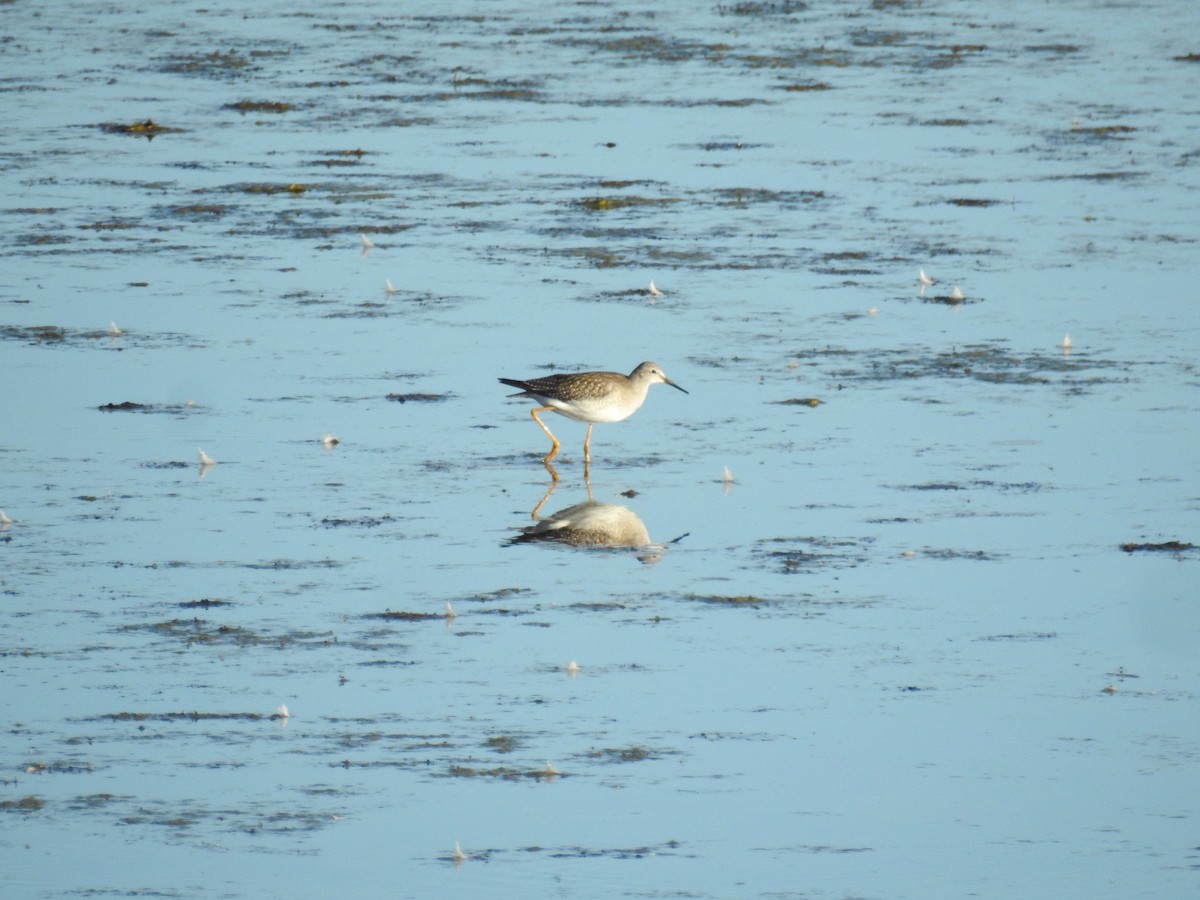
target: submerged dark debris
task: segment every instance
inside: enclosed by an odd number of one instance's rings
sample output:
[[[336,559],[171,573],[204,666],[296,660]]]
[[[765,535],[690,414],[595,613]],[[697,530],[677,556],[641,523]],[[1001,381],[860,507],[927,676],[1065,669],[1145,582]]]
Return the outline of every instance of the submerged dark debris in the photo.
[[[382,516],[363,516],[351,518],[335,517],[325,517],[320,520],[320,524],[326,527],[342,527],[346,526],[369,527],[375,527],[396,521],[395,517],[386,514]]]
[[[197,411],[198,407],[193,403],[161,404],[149,404],[132,401],[123,401],[119,402],[110,402],[97,407],[98,411],[111,412],[129,412],[152,413],[181,414]],[[147,467],[173,467],[179,464],[171,461],[170,463],[142,463]]]
[[[601,291],[581,299],[604,302],[636,302],[642,304],[652,302],[656,305],[662,305],[662,298],[651,297],[646,288],[627,288],[629,289]]]
[[[957,307],[969,303],[979,302],[979,298],[968,298],[964,296],[956,294],[948,295],[926,295],[921,298],[923,302],[930,303],[937,303]]]
[[[722,595],[704,595],[690,594],[685,598],[690,601],[697,601],[717,605],[738,607],[747,606],[754,608],[769,604],[773,601],[753,595],[726,596]]]
[[[1059,634],[1056,632],[1021,632],[1004,634],[988,635],[976,638],[977,641],[986,642],[1028,642],[1059,639]]]
[[[492,778],[506,780],[550,780],[564,777],[566,773],[544,768],[530,769],[520,769],[513,767],[500,766],[487,768],[479,768],[458,764],[452,764],[447,773],[447,777],[466,778]]]
[[[164,712],[160,713],[140,712],[124,712],[104,714],[95,717],[100,720],[128,722],[141,722],[150,721],[173,722],[224,721],[257,721],[278,719],[278,715],[273,713],[229,712],[209,712],[191,711],[189,712]]]
[[[92,774],[95,770],[95,766],[89,762],[83,764],[68,762],[37,762],[24,764],[21,769],[27,774]]]
[[[111,402],[99,406],[98,409],[102,411],[140,411],[149,408],[144,404],[138,403],[131,401],[124,401],[119,403]]]
[[[1174,540],[1158,543],[1122,543],[1119,548],[1126,553],[1147,552],[1180,553],[1197,549],[1195,544]]]
[[[920,483],[894,486],[898,490],[930,491],[995,490],[1004,493],[1033,493],[1045,489],[1047,485],[1037,482],[1000,482],[983,479],[977,479],[969,481],[924,482]]]
[[[680,849],[680,842],[673,840],[669,840],[660,845],[625,848],[601,848],[575,847],[555,849],[532,847],[523,848],[524,852],[544,852],[557,859],[583,858],[638,859],[668,855],[668,851]]]
[[[385,396],[387,400],[403,403],[412,402],[420,402],[429,403],[442,402],[450,398],[451,394],[415,393],[390,393]]]
[[[982,550],[968,550],[953,548],[927,548],[922,551],[923,555],[931,559],[944,560],[996,561],[1000,559],[999,555]]]

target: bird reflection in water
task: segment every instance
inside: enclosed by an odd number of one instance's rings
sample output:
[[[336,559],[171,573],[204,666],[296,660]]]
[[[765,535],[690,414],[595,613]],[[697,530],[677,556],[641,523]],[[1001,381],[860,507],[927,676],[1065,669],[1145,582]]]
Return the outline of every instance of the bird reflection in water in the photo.
[[[521,529],[521,533],[511,539],[508,544],[518,544],[538,542],[585,548],[634,548],[639,549],[638,560],[646,564],[658,562],[666,552],[666,545],[653,543],[645,525],[639,516],[626,506],[595,501],[588,482],[588,499],[543,517],[539,515],[541,508],[559,485],[556,480],[532,512],[535,524]],[[684,535],[670,543],[681,540]]]

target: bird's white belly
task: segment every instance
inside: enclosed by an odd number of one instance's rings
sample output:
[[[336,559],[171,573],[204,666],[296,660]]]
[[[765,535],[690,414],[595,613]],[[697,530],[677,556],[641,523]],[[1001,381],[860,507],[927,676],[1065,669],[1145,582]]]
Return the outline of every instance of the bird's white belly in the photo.
[[[622,409],[607,403],[599,402],[594,403],[582,402],[573,403],[573,408],[566,407],[557,400],[546,398],[546,404],[552,407],[554,411],[564,416],[578,421],[591,423],[598,422],[617,422],[629,417],[636,409]]]

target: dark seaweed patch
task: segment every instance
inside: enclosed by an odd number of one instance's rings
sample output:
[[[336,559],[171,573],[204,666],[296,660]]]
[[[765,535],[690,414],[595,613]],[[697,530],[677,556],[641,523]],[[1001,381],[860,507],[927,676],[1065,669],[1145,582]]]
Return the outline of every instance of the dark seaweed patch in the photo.
[[[0,801],[0,811],[27,813],[40,811],[45,805],[45,799],[34,795],[30,795],[20,798]]]
[[[638,196],[630,196],[626,197],[602,197],[586,198],[579,201],[579,205],[584,209],[591,211],[608,211],[633,207],[662,207],[681,202],[680,198],[658,198]]]
[[[615,763],[637,762],[661,758],[666,755],[678,755],[678,751],[668,751],[656,750],[640,745],[634,745],[629,747],[599,749],[590,751],[586,755],[591,758],[604,762]]]
[[[63,342],[67,339],[68,333],[64,328],[57,326],[44,325],[42,326],[0,326],[0,338],[28,341],[34,344],[54,344]]]
[[[796,353],[799,358],[827,357],[836,362],[838,368],[830,374],[840,382],[861,381],[915,380],[924,378],[969,379],[1000,385],[1043,385],[1058,384],[1077,392],[1094,385],[1128,380],[1128,363],[1086,356],[1057,353],[1016,354],[1000,343],[970,345],[940,351],[911,349],[884,349],[856,355],[842,348],[830,347]],[[1120,370],[1121,376],[1100,374],[1096,371]]]
[[[152,119],[148,119],[127,124],[121,123],[102,123],[98,126],[102,131],[112,134],[121,134],[145,137],[149,140],[160,134],[182,132],[183,129],[167,127],[157,124]]]
[[[184,217],[205,219],[218,218],[230,211],[232,207],[220,204],[201,204],[197,203],[174,206],[167,209],[170,214]]]
[[[803,82],[787,83],[780,86],[781,89],[788,92],[804,92],[823,91],[831,89],[831,85],[822,81],[815,81],[813,82]]]
[[[159,636],[182,640],[190,644],[210,645],[227,644],[238,646],[251,646],[261,644],[271,639],[240,626],[216,624],[200,618],[192,619],[174,619],[155,623],[124,626],[121,630],[130,632],[137,631],[149,632]]]
[[[720,206],[728,205],[741,206],[764,204],[773,204],[785,209],[794,209],[826,198],[825,192],[818,190],[793,190],[789,191],[740,187],[720,189],[713,192],[714,201]]]
[[[816,408],[824,402],[816,398],[806,397],[804,398],[792,398],[775,402],[779,405],[802,406],[809,408]]]
[[[291,111],[295,108],[294,104],[280,101],[259,101],[243,100],[236,103],[225,104],[224,108],[234,110],[244,114],[252,112],[267,112],[279,114]]]
[[[398,611],[386,610],[382,612],[365,614],[362,618],[369,619],[379,619],[387,621],[425,621],[439,619],[443,620],[447,617],[445,613],[428,613],[408,611]]]
[[[133,799],[127,796],[120,796],[108,793],[97,793],[99,794],[82,795],[67,803],[68,808],[75,810],[96,809],[103,808],[118,802],[127,802]]]
[[[808,10],[807,3],[796,0],[774,0],[774,2],[764,2],[764,0],[745,0],[731,5],[720,4],[715,8],[720,16],[774,16],[789,15]]]
[[[722,60],[731,48],[724,43],[706,44],[672,36],[662,37],[652,34],[641,34],[624,37],[606,37],[576,42],[582,45],[590,45],[598,50],[619,55],[631,60],[655,60],[661,62],[689,62],[696,59]]]
[[[146,825],[163,827],[185,832],[196,826],[213,825],[231,833],[285,835],[316,831],[331,824],[334,818],[327,812],[310,810],[298,811],[287,809],[257,808],[253,805],[246,808],[220,808],[208,807],[197,801],[181,801],[168,804],[139,803],[135,809],[118,820],[126,826]]]
[[[235,192],[249,194],[267,195],[286,194],[297,195],[302,194],[309,189],[306,185],[299,183],[280,184],[276,183],[239,183],[225,186],[223,190],[229,192]]]
[[[1100,126],[1086,126],[1076,125],[1072,127],[1069,134],[1086,139],[1121,139],[1136,132],[1138,128],[1131,126],[1115,124]]]
[[[251,61],[251,56],[260,56],[273,55],[266,51],[261,51],[246,55],[233,50],[223,52],[218,50],[205,54],[186,54],[162,59],[161,71],[177,74],[197,75],[207,77],[230,78],[239,75],[247,74],[258,69]]]
[[[823,569],[854,567],[867,561],[867,548],[873,542],[873,538],[853,539],[841,539],[812,536],[810,537],[776,538],[760,540],[753,549],[754,555],[775,566],[784,574],[812,573]]]
[[[495,752],[505,754],[513,752],[518,746],[518,740],[510,735],[501,735],[488,738],[484,743],[487,748]]]

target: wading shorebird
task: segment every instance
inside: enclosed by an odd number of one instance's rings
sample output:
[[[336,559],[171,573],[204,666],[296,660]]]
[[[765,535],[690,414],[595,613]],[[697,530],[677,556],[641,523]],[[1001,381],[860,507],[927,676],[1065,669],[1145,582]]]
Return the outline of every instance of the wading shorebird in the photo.
[[[628,376],[614,372],[590,372],[571,374],[557,374],[526,380],[498,378],[501,383],[520,389],[519,393],[508,396],[531,398],[542,405],[531,412],[532,417],[553,442],[553,447],[543,461],[548,464],[559,452],[560,442],[538,416],[539,412],[552,411],[589,425],[584,445],[585,462],[590,462],[590,439],[593,425],[598,422],[616,422],[626,419],[642,406],[651,384],[664,383],[688,394],[685,389],[668,379],[656,362],[643,362]]]

